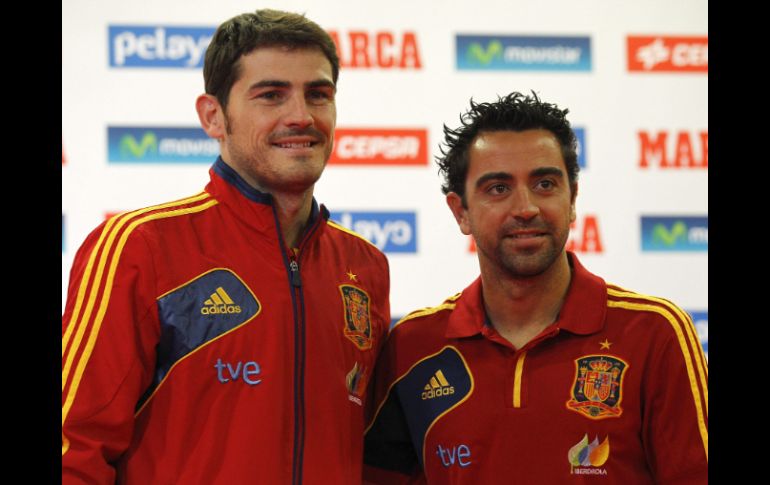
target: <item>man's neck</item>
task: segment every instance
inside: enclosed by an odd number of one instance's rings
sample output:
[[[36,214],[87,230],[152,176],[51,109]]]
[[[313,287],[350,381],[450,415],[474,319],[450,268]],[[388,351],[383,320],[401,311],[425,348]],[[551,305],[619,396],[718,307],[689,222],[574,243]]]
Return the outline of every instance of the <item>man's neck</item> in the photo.
[[[298,246],[302,235],[308,223],[312,208],[313,198],[312,196],[313,192],[312,187],[305,192],[300,194],[289,194],[277,192],[272,192],[273,199],[275,206],[276,212],[285,244],[289,248],[294,248]]]
[[[482,264],[481,270],[483,299],[487,316],[497,331],[518,350],[523,347],[557,319],[571,281],[571,272],[566,253],[563,253],[546,272],[536,276],[527,278],[514,278],[501,271],[486,271]]]

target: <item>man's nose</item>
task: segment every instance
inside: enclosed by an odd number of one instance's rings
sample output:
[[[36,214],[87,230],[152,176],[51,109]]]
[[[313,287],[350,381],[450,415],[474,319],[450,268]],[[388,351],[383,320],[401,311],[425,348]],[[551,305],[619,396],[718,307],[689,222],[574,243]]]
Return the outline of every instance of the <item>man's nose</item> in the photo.
[[[539,207],[538,207],[529,191],[525,189],[519,189],[521,190],[516,190],[512,198],[511,213],[516,218],[528,220],[533,218],[539,214]]]
[[[305,98],[304,93],[300,94],[298,93],[290,98],[286,104],[285,123],[288,126],[293,126],[306,127],[312,125],[314,121],[313,117],[309,109],[307,101]]]

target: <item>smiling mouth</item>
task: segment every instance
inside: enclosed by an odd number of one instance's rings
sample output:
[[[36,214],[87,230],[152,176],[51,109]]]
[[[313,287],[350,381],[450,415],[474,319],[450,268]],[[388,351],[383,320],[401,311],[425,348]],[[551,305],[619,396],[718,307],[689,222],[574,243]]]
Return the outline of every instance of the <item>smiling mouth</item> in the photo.
[[[545,236],[547,234],[545,233],[541,233],[537,232],[539,233],[526,233],[510,234],[506,236],[513,239],[525,239]]]
[[[308,148],[314,146],[317,142],[293,142],[289,143],[275,143],[272,145],[281,148],[291,149]]]

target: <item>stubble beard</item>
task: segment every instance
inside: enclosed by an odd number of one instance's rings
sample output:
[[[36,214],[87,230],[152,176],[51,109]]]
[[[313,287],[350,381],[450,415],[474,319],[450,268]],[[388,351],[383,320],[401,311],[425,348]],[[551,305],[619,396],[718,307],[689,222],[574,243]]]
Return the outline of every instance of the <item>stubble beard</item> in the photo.
[[[225,115],[225,124],[226,132],[230,135],[225,141],[230,158],[229,162],[248,177],[251,185],[256,185],[257,189],[272,193],[277,191],[288,192],[303,192],[312,187],[320,178],[330,156],[333,144],[333,136],[326,144],[322,166],[320,170],[316,171],[308,165],[313,163],[312,156],[299,156],[293,157],[294,162],[299,164],[298,170],[293,173],[291,177],[278,173],[267,174],[259,172],[256,167],[269,167],[271,162],[265,158],[271,155],[258,150],[250,151],[241,150],[241,145],[232,142],[233,128],[229,116]],[[312,133],[322,140],[326,139],[323,134],[312,128]],[[297,176],[302,172],[302,176]]]
[[[558,239],[554,237],[553,227],[548,227],[547,240],[543,246],[529,251],[511,248],[504,237],[499,236],[498,243],[491,251],[487,251],[477,241],[478,251],[496,267],[498,271],[502,271],[508,278],[519,279],[536,277],[548,271],[557,261],[564,251],[569,231],[557,235]]]

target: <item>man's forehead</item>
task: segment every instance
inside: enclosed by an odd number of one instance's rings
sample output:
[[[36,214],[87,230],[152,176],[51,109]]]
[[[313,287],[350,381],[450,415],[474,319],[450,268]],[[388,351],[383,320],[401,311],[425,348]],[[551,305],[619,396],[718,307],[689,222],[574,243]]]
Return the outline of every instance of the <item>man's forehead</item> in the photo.
[[[278,44],[276,45],[260,46],[242,55],[236,64],[237,70],[237,76],[235,82],[241,81],[248,72],[251,81],[255,82],[261,80],[290,81],[290,78],[300,74],[297,71],[289,68],[291,62],[290,58],[298,55],[317,54],[323,64],[311,79],[303,79],[303,84],[326,79],[333,83],[332,78],[333,74],[331,63],[318,46],[289,46]],[[286,65],[279,61],[282,57],[286,57]],[[307,67],[315,67],[309,63]]]

